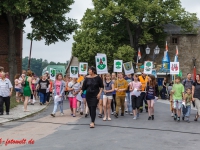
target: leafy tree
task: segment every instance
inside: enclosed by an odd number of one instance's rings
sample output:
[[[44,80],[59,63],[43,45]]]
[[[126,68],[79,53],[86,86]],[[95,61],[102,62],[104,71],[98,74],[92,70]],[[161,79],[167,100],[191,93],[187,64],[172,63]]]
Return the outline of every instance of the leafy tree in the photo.
[[[28,36],[29,39],[38,40],[44,39],[47,45],[60,41],[59,40],[63,41],[67,41],[69,39],[68,35],[72,33],[76,29],[78,25],[77,26],[76,20],[70,18],[66,18],[65,14],[70,12],[71,8],[70,7],[74,2],[74,0],[42,0],[44,1],[36,0],[5,0],[0,2],[0,14],[7,18],[9,31],[8,33],[9,39],[9,70],[11,79],[13,79],[17,71],[16,54],[16,49],[15,34],[16,28],[22,29],[25,25],[24,23],[26,19],[32,19],[31,24],[32,29],[32,33],[29,33]]]
[[[135,1],[127,0],[93,0],[94,9],[87,9],[82,19],[82,23],[79,30],[75,32],[73,47],[73,55],[78,57],[79,61],[87,61],[90,65],[94,65],[94,58],[97,53],[106,53],[108,61],[108,65],[113,65],[113,59],[119,56],[122,60],[127,61],[134,58],[136,60],[133,52],[128,55],[117,54],[122,53],[122,49],[126,50],[127,48],[130,50],[129,46],[134,50],[138,50],[139,46],[143,54],[145,54],[144,49],[145,51],[146,44],[157,43],[159,47],[163,47],[166,35],[164,32],[164,25],[171,23],[180,26],[183,30],[183,32],[195,32],[193,25],[197,20],[196,14],[187,12],[184,8],[182,8],[180,0],[133,0]],[[141,57],[144,58],[144,55]]]

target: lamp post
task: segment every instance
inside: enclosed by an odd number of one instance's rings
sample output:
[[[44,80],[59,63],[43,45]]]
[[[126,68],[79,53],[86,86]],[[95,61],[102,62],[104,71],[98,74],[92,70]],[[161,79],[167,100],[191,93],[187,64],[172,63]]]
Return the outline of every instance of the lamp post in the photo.
[[[154,63],[155,59],[159,53],[160,52],[160,48],[157,46],[159,45],[157,45],[154,50],[153,57],[152,55],[153,61],[153,65]],[[145,50],[147,55],[151,54],[150,53],[150,49],[147,44],[147,48]]]

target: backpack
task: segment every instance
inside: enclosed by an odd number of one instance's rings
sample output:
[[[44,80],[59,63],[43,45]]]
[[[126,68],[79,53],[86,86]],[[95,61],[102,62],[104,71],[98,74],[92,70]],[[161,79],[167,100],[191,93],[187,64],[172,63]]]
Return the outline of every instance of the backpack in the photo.
[[[183,86],[185,87],[186,82],[187,82],[185,78],[183,81]],[[193,86],[194,81],[192,80],[190,81]]]

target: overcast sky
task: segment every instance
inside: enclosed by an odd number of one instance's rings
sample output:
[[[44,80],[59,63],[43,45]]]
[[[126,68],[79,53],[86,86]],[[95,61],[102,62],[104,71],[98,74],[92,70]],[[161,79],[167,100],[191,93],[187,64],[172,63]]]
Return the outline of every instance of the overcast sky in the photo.
[[[49,46],[45,45],[44,42],[45,41],[33,41],[32,58],[40,58],[47,59],[50,63],[50,61],[59,62],[65,62],[70,59],[73,40],[72,36],[70,36],[70,40],[66,42],[58,42]],[[75,3],[71,6],[72,8],[71,12],[68,14],[67,15],[67,16],[72,18],[77,19],[78,23],[80,23],[80,21],[84,14],[87,8],[91,8],[93,7],[92,2],[92,0],[75,0]],[[200,0],[181,0],[182,4],[182,5],[186,10],[190,12],[197,13],[197,17],[200,18]],[[31,32],[30,20],[27,20],[26,23],[25,31],[23,39],[23,57],[29,56],[30,44],[30,40],[27,40],[26,38],[26,34],[30,32]]]

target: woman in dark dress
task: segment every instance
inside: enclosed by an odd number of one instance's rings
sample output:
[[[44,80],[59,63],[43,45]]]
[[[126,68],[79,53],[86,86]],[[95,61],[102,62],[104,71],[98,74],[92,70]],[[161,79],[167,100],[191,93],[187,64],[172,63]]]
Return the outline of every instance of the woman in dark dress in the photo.
[[[88,106],[90,112],[91,120],[90,128],[94,128],[96,115],[96,110],[98,102],[99,99],[103,89],[103,82],[101,78],[96,74],[96,70],[95,67],[89,67],[88,71],[89,75],[87,76],[86,77],[83,84],[82,89],[80,92],[81,95],[82,93],[82,92],[86,90],[87,91],[86,95],[86,99]]]

